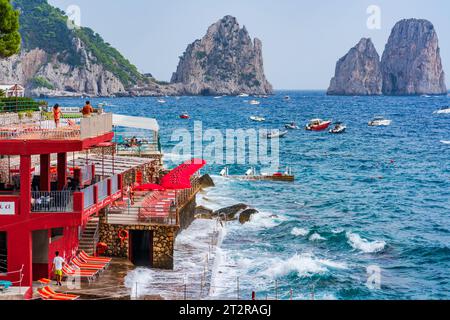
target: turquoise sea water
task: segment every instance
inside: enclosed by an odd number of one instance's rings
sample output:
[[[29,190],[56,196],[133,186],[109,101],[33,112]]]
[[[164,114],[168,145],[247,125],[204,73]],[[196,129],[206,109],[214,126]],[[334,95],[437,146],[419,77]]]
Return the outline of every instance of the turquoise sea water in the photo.
[[[203,121],[203,129],[282,128],[286,122],[295,121],[302,127],[311,119],[316,117],[346,122],[348,129],[347,134],[333,135],[326,132],[312,133],[304,130],[292,131],[280,142],[280,165],[292,167],[297,179],[296,183],[256,182],[229,180],[217,176],[223,166],[208,166],[205,170],[214,176],[217,187],[200,196],[199,203],[216,208],[243,201],[261,211],[249,224],[242,226],[237,223],[230,223],[220,249],[220,256],[213,280],[214,291],[213,298],[236,298],[236,280],[239,276],[241,296],[249,298],[254,290],[260,298],[289,298],[302,299],[309,298],[312,292],[317,299],[449,299],[450,293],[450,145],[444,142],[450,141],[450,115],[435,115],[433,111],[450,104],[450,97],[328,97],[322,92],[277,92],[274,96],[260,100],[262,105],[252,106],[247,102],[254,98],[224,97],[218,100],[211,97],[166,97],[167,104],[159,104],[156,98],[131,98],[91,99],[94,106],[104,101],[109,104],[108,111],[138,116],[155,117],[161,126],[161,142],[169,161],[174,143],[170,138],[175,128],[192,128],[193,119]],[[373,270],[380,269],[380,289],[367,286],[367,267]],[[394,121],[390,127],[368,127],[367,122],[377,115],[381,115]],[[49,99],[50,104],[57,102],[64,106],[82,106],[84,101],[80,99]],[[230,173],[243,174],[250,165],[231,165]],[[262,124],[249,121],[251,115],[263,116],[268,120]],[[179,115],[187,110],[192,118],[188,121],[179,119]],[[283,101],[284,95],[290,95],[291,101]]]

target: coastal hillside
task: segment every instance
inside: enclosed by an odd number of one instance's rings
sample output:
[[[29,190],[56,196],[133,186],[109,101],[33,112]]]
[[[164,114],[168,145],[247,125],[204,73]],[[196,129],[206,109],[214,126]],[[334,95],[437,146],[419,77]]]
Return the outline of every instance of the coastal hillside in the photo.
[[[263,65],[262,50],[262,42],[256,38],[252,41],[245,27],[240,27],[235,17],[226,16],[209,27],[205,36],[189,45],[180,60],[178,67],[171,80],[171,84],[182,84],[183,93],[195,95],[210,95],[246,93],[251,94],[272,94],[272,87],[265,77]]]
[[[106,96],[117,94],[126,94],[126,88],[149,80],[138,72],[137,68],[133,65],[99,35],[89,28],[69,28],[67,24],[68,19],[64,12],[48,4],[46,0],[12,0],[13,6],[20,11],[20,31],[22,38],[22,48],[20,54],[0,60],[0,83],[19,83],[25,85],[28,94],[37,95],[77,95],[81,94]]]

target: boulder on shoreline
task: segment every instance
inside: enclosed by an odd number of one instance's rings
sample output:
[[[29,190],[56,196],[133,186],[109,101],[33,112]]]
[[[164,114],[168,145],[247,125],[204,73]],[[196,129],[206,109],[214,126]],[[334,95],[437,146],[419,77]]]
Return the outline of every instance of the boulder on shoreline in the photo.
[[[214,181],[213,180],[209,174],[206,174],[201,177],[200,176],[199,182],[201,186],[203,189],[213,187],[215,187]]]
[[[252,216],[255,214],[259,213],[258,210],[254,209],[247,209],[240,213],[239,218],[239,222],[242,224],[244,224],[250,221]]]
[[[213,210],[203,206],[197,206],[195,210],[195,217],[198,219],[212,219],[213,211]]]

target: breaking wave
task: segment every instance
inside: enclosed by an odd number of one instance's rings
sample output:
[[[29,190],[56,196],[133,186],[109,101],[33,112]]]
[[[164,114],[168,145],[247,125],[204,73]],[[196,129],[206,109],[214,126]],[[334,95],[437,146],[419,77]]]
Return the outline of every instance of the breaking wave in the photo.
[[[377,253],[383,251],[386,245],[386,241],[374,241],[370,242],[369,240],[365,239],[364,239],[359,235],[355,233],[347,232],[346,235],[348,242],[353,248],[361,251],[365,253]]]

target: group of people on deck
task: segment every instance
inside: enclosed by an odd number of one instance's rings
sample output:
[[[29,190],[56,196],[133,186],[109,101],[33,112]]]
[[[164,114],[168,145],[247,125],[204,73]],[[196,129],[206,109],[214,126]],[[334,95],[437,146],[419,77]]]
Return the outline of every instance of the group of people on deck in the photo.
[[[61,118],[63,115],[60,107],[59,104],[55,104],[53,108],[53,115],[56,127],[57,129],[59,126]],[[81,110],[81,112],[84,118],[88,118],[92,116],[90,115],[95,112],[94,108],[91,105],[90,101],[86,101],[85,105]]]

